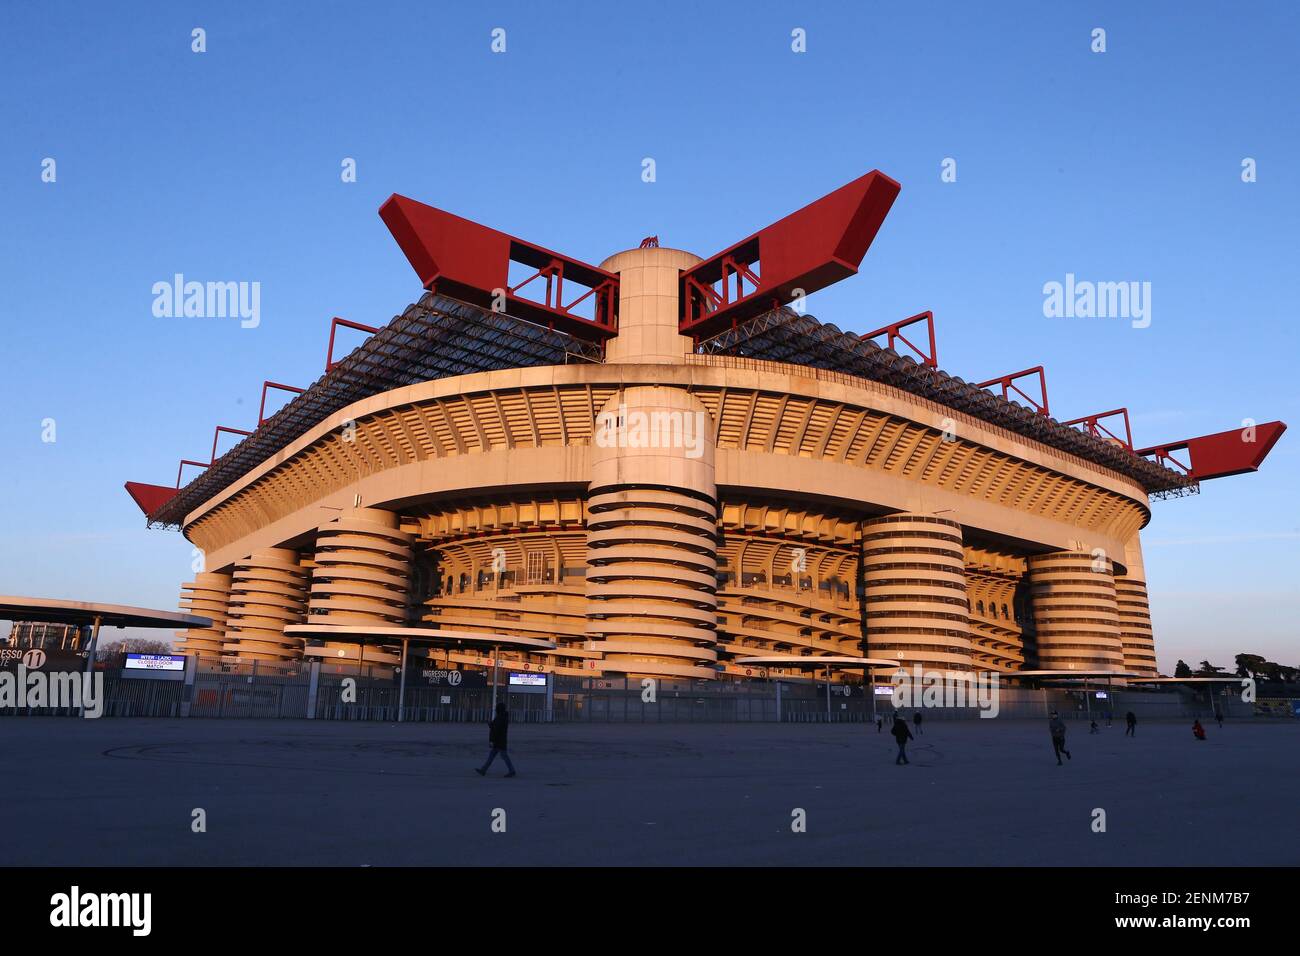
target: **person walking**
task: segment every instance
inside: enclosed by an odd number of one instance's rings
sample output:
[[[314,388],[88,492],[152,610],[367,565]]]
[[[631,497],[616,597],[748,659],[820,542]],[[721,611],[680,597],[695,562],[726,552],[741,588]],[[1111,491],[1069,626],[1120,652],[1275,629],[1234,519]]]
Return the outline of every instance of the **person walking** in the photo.
[[[505,702],[498,702],[495,717],[489,724],[489,736],[490,750],[486,761],[482,767],[475,768],[475,772],[481,776],[485,776],[488,769],[498,754],[502,757],[508,770],[506,777],[516,777],[516,772],[508,754],[508,738],[509,716]]]
[[[1095,719],[1090,722],[1090,734],[1095,735],[1100,733],[1099,727]]]
[[[921,710],[919,709],[914,712],[913,721],[916,732],[919,735],[923,733],[922,726],[923,716]]]
[[[1067,759],[1072,759],[1070,752],[1065,748],[1066,726],[1064,722],[1056,711],[1051,711],[1049,723],[1049,729],[1058,765],[1062,765],[1061,754],[1064,753]]]
[[[877,730],[878,734],[882,732],[884,719],[883,715],[878,715],[876,720],[877,726]]]
[[[1126,736],[1135,736],[1137,721],[1135,713],[1129,710],[1126,715]]]
[[[1222,729],[1223,723],[1223,714],[1221,709],[1216,705],[1214,713],[1215,719],[1219,728]]]
[[[906,757],[906,745],[908,740],[913,738],[905,720],[896,713],[891,731],[898,745],[898,754],[896,760],[896,765],[911,763]]]
[[[1196,719],[1192,728],[1195,739],[1200,740],[1206,740],[1206,733],[1198,718]]]

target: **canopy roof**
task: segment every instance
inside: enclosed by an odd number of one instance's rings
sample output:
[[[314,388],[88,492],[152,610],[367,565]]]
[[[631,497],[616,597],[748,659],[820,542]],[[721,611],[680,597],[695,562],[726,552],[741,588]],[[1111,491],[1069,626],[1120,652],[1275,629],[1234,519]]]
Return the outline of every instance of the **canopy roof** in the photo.
[[[897,661],[847,656],[819,656],[774,655],[736,659],[735,663],[743,666],[778,667],[821,670],[826,669],[855,669],[896,668],[900,665]]]
[[[104,626],[154,628],[203,628],[212,625],[210,618],[171,611],[155,610],[129,606],[57,599],[0,595],[0,620],[45,622],[83,626],[98,623]]]
[[[528,651],[552,650],[557,646],[554,641],[506,634],[466,632],[444,629],[419,627],[352,625],[298,624],[287,626],[284,632],[287,636],[362,643],[368,640],[382,640],[403,639],[434,645],[455,646],[470,646],[478,648],[501,648]]]

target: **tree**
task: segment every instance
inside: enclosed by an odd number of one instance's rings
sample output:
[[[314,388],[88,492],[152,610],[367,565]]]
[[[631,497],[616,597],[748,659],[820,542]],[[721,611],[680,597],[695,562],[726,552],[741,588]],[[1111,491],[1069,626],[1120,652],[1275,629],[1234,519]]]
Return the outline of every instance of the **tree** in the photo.
[[[1298,669],[1270,661],[1259,655],[1246,653],[1236,655],[1237,674],[1244,677],[1248,676],[1260,681],[1276,681],[1288,683],[1296,679]]]
[[[1180,659],[1177,662],[1174,673],[1174,677],[1179,678],[1184,678],[1192,676],[1192,671],[1188,664],[1184,661]]]
[[[1200,664],[1197,671],[1195,672],[1195,676],[1213,677],[1218,676],[1223,672],[1223,668],[1213,665],[1207,660],[1203,660]]]
[[[124,638],[96,644],[96,660],[108,660],[116,656],[131,653],[165,655],[173,653],[173,645],[169,642],[147,639],[131,638]]]
[[[1267,662],[1261,655],[1241,653],[1234,658],[1237,665],[1236,674],[1241,677],[1256,677]]]

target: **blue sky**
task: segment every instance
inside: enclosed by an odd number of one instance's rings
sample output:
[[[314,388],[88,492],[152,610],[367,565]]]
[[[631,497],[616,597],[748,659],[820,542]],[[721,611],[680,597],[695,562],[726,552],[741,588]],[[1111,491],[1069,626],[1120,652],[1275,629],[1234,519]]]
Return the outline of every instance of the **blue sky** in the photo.
[[[657,233],[663,243],[707,255],[874,167],[899,180],[904,188],[859,275],[812,297],[811,312],[859,333],[928,308],[937,314],[941,366],[970,380],[1044,363],[1058,418],[1129,406],[1139,444],[1236,428],[1243,419],[1297,421],[1296,376],[1298,22],[1291,3],[1041,3],[661,3],[624,7],[611,3],[11,4],[0,41],[0,341],[3,381],[0,591],[171,607],[190,572],[190,546],[177,534],[147,530],[122,481],[172,482],[179,457],[206,458],[214,424],[252,427],[263,378],[305,385],[320,374],[331,315],[382,325],[421,292],[376,211],[397,191],[593,262]],[[1199,497],[1157,503],[1144,539],[1161,669],[1247,650],[1300,665],[1294,618],[1300,551],[1296,480],[1300,443],[1288,433],[1259,474],[1207,483]],[[180,272],[193,279],[261,282],[261,325],[247,330],[231,319],[154,318],[151,286]],[[1042,286],[1069,273],[1091,280],[1151,282],[1152,321],[1044,318]],[[191,52],[192,28],[207,30],[207,53]],[[356,159],[358,182],[340,182],[343,158]],[[792,29],[807,30],[807,53],[791,52]],[[1258,182],[1241,182],[1243,158],[1257,160]],[[939,181],[944,158],[957,160],[957,182]],[[506,29],[506,53],[489,50],[494,27]],[[57,160],[57,182],[40,181],[44,158]],[[657,182],[641,181],[642,158],[655,158]],[[1106,29],[1106,53],[1090,51],[1095,27]],[[56,442],[41,441],[45,418],[56,420]]]

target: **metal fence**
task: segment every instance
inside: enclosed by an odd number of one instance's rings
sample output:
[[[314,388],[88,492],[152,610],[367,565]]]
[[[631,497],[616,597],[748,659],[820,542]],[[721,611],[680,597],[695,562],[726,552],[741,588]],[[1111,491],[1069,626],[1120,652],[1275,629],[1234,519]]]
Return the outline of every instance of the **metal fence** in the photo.
[[[117,717],[289,718],[378,721],[485,722],[491,717],[493,692],[482,673],[437,672],[436,686],[409,672],[404,692],[391,668],[366,668],[298,663],[283,665],[233,665],[193,671],[192,680],[144,680],[117,669],[103,671],[103,715]],[[543,687],[518,688],[502,682],[496,697],[506,702],[513,720],[527,722],[656,723],[726,722],[853,723],[892,719],[895,710],[889,696],[872,695],[861,685],[827,684],[813,681],[710,681],[662,679],[646,687],[640,679],[552,676]],[[1122,720],[1130,709],[1141,719],[1212,719],[1216,706],[1228,717],[1251,717],[1255,708],[1236,697],[1184,690],[1146,691],[1112,689],[1109,697],[1098,699],[1096,690],[998,688],[998,717],[1039,718],[1056,709],[1065,720]],[[980,714],[975,707],[924,707],[925,720],[973,719]],[[18,708],[18,714],[77,715],[76,708]]]

